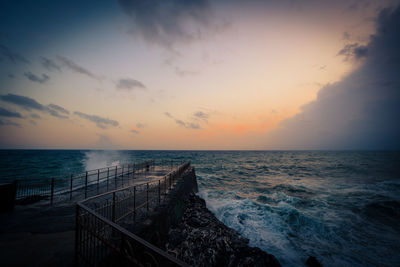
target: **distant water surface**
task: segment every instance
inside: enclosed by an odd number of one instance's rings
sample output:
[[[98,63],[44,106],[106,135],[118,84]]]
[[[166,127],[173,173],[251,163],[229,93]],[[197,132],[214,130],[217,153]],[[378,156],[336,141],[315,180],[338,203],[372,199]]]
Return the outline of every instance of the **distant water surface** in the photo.
[[[225,224],[237,230],[244,236],[250,239],[251,244],[275,255],[283,266],[301,266],[311,254],[327,266],[400,266],[400,152],[376,152],[276,151],[90,151],[68,150],[0,150],[0,183],[16,179],[46,178],[119,164],[126,164],[147,159],[179,159],[191,160],[198,176],[200,195],[206,200],[208,208]]]

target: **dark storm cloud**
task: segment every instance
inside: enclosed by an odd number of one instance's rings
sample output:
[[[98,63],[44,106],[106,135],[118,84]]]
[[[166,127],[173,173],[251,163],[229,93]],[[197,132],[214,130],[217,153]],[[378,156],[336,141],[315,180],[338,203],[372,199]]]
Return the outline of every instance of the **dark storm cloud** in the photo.
[[[2,95],[0,96],[0,100],[20,107],[26,110],[35,110],[47,113],[55,117],[65,119],[69,117],[59,113],[61,111],[61,113],[65,113],[66,110],[63,108],[59,106],[52,104],[45,106],[41,104],[34,99],[24,96],[17,95],[13,94],[8,94],[6,95]]]
[[[368,50],[367,46],[359,45],[358,43],[354,43],[352,44],[348,44],[338,52],[338,55],[344,56],[346,61],[353,58],[356,59],[360,59],[367,56]]]
[[[100,80],[100,77],[96,75],[87,69],[77,64],[73,61],[67,58],[62,56],[57,56],[58,60],[62,63],[62,65],[68,68],[74,72],[87,76],[96,80]]]
[[[45,57],[41,57],[41,63],[43,67],[49,71],[57,71],[61,72],[61,67],[54,61]]]
[[[136,88],[140,89],[144,89],[147,87],[142,83],[134,79],[128,78],[122,78],[124,79],[119,79],[116,83],[116,85],[117,89],[128,90],[132,90]]]
[[[119,122],[118,121],[107,118],[102,117],[95,115],[90,115],[77,111],[75,111],[74,114],[82,118],[92,122],[96,124],[96,126],[102,129],[106,129],[108,126],[112,126],[115,127],[119,126]]]
[[[51,78],[48,75],[44,74],[43,73],[41,77],[40,77],[30,72],[26,72],[25,74],[24,72],[24,76],[33,82],[41,83],[42,84],[48,81]]]
[[[21,55],[12,51],[7,47],[3,45],[0,44],[0,51],[1,55],[2,55],[9,60],[15,64],[18,63],[29,63],[29,60],[28,60]]]
[[[11,117],[18,118],[22,118],[22,117],[20,113],[8,110],[1,107],[0,108],[0,116],[5,117]]]
[[[177,42],[189,42],[203,37],[201,36],[212,27],[211,24],[213,17],[208,0],[196,0],[192,1],[184,0],[151,0],[147,1],[135,0],[118,0],[123,11],[132,19],[133,23],[132,33],[140,36],[146,41],[170,48]],[[189,24],[193,28],[188,28]]]
[[[365,61],[362,66],[339,82],[325,86],[319,92],[316,100],[302,107],[302,111],[292,118],[286,120],[280,124],[281,128],[269,134],[269,142],[277,147],[293,149],[400,149],[400,126],[398,118],[400,110],[400,7],[393,10],[387,8],[381,11],[376,21],[377,31],[365,49],[368,53],[361,52],[361,56],[365,56]]]

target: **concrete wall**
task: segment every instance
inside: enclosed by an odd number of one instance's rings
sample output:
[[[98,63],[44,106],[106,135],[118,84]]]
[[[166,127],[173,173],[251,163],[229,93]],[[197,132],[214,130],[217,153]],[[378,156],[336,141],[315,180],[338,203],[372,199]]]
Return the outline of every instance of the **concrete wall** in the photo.
[[[143,238],[159,248],[164,248],[168,237],[168,230],[178,224],[181,220],[184,208],[184,200],[189,194],[198,192],[197,178],[196,177],[194,168],[192,167],[185,172],[183,176],[175,185],[173,189],[168,194],[166,198],[161,205],[156,208],[144,222],[139,225],[135,225],[131,231],[135,234]]]

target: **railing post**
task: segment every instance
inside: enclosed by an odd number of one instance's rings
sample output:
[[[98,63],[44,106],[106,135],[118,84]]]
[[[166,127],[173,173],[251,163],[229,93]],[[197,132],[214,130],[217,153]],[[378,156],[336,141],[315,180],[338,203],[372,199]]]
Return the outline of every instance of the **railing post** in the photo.
[[[54,178],[52,178],[51,181],[51,204],[53,204],[54,190]]]
[[[136,186],[134,186],[134,190],[133,203],[134,208],[133,212],[134,218],[134,224],[136,221]]]
[[[158,202],[160,205],[161,197],[161,183],[159,179],[158,184]]]
[[[167,183],[166,176],[164,176],[164,187],[165,191],[164,189],[164,194],[167,194]]]
[[[107,169],[107,192],[109,189],[109,166]]]
[[[124,175],[124,165],[122,165],[122,179]]]
[[[79,264],[79,258],[78,260],[79,254],[79,249],[80,249],[79,245],[81,241],[82,240],[79,240],[81,228],[80,230],[80,212],[79,205],[76,205],[76,210],[75,227],[75,266],[78,266]]]
[[[70,200],[72,200],[72,195],[73,181],[73,174],[71,174],[70,179]]]
[[[112,203],[112,222],[116,223],[115,222],[115,203],[116,197],[115,192],[113,192]]]
[[[147,211],[149,211],[149,183],[147,183],[147,190],[146,194],[147,202]]]
[[[115,172],[115,189],[117,189],[117,167],[116,165]]]
[[[87,191],[88,177],[88,171],[86,171],[85,182],[85,198],[87,198]]]

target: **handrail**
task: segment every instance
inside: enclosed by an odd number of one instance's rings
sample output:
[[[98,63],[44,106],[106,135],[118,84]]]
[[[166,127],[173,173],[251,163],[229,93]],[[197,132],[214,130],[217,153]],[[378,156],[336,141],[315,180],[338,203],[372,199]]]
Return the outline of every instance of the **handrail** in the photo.
[[[173,170],[165,175],[160,179],[156,180],[152,182],[146,182],[140,183],[117,189],[105,192],[101,194],[95,195],[91,197],[85,199],[76,203],[84,203],[93,199],[99,198],[106,195],[122,191],[129,189],[134,189],[132,188],[147,184],[152,184],[162,180],[166,177],[173,174],[174,172]]]
[[[179,265],[180,266],[188,267],[191,266],[182,261],[174,257],[162,250],[153,245],[147,241],[132,233],[115,223],[111,221],[99,214],[98,214],[82,203],[77,203],[77,205],[81,208],[82,208],[87,212],[108,224],[113,228],[138,242],[145,246],[151,250],[161,255],[171,261]]]
[[[161,262],[166,260],[174,265],[185,266],[189,265],[156,247],[147,241],[132,233],[116,223],[130,215],[133,214],[133,223],[136,223],[136,218],[138,210],[146,207],[147,213],[149,212],[149,206],[157,197],[154,195],[149,199],[149,192],[153,194],[158,191],[158,205],[162,204],[160,200],[161,189],[166,195],[167,191],[167,183],[169,183],[168,190],[172,188],[173,183],[178,179],[182,177],[183,173],[190,167],[190,161],[188,161],[168,173],[158,180],[152,182],[138,184],[114,190],[85,199],[77,202],[75,255],[77,265],[80,260],[90,265],[99,265],[101,261],[106,259],[111,251],[121,253],[123,259],[130,261],[139,260],[135,257],[141,257],[141,255],[137,255],[131,251],[132,255],[122,249],[122,247],[127,238],[137,243],[139,251],[144,247],[157,255],[154,259],[161,256]],[[146,186],[146,190],[138,191],[135,189]],[[112,196],[112,202],[107,199],[106,196]],[[150,189],[149,184],[157,184]],[[132,246],[128,239],[128,248]],[[141,199],[143,203],[136,203]],[[95,206],[90,208],[90,203]],[[116,199],[118,193],[120,199]],[[98,202],[103,201],[104,205]],[[103,251],[109,251],[108,254]]]

